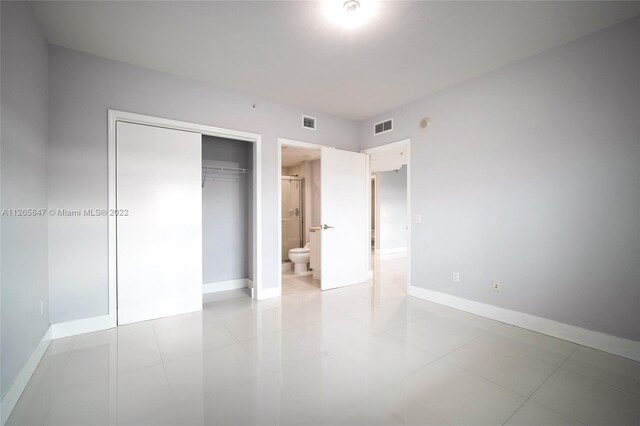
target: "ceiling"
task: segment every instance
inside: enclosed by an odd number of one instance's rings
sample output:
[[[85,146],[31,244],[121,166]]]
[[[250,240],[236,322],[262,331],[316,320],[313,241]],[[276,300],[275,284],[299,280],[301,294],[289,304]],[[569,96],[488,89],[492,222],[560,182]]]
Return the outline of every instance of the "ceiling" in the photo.
[[[319,149],[302,148],[290,146],[282,146],[281,167],[289,167],[297,165],[305,161],[311,161],[315,160],[320,159],[321,153]]]
[[[516,61],[564,44],[585,35],[640,14],[640,2],[401,2],[371,1],[371,18],[356,28],[346,28],[327,17],[327,1],[314,2],[213,2],[195,1],[155,2],[46,1],[33,3],[37,18],[49,43],[100,56],[219,85],[274,100],[358,120],[364,119]]]
[[[406,154],[407,146],[405,145],[392,146],[385,150],[372,153],[370,157],[370,168],[372,173],[396,170],[400,169],[404,165],[408,163]]]

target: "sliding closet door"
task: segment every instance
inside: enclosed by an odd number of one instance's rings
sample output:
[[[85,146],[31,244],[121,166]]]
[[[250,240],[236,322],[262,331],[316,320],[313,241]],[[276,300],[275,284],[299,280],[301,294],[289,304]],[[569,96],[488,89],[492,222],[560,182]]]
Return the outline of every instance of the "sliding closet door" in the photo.
[[[116,143],[117,169],[116,195],[118,211],[123,214],[117,217],[117,273],[118,325],[200,310],[202,306],[202,247],[201,134],[122,122],[118,122]]]

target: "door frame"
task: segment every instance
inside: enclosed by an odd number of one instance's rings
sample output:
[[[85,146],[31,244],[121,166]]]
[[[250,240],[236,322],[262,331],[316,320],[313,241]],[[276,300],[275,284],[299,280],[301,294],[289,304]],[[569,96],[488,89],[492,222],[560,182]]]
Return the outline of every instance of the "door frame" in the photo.
[[[259,134],[163,118],[116,110],[108,109],[108,212],[116,208],[116,174],[117,170],[116,153],[116,123],[120,121],[129,123],[192,132],[212,136],[253,143],[253,208],[254,212],[253,223],[253,286],[251,290],[252,298],[259,300],[263,299],[262,278],[262,231],[261,224],[262,210],[261,199],[262,195],[261,186],[261,144],[262,136]],[[108,316],[111,327],[117,327],[117,250],[116,241],[117,233],[115,216],[108,215],[108,292],[109,296],[108,307]]]
[[[410,152],[411,144],[411,138],[401,140],[366,149],[360,151],[370,156],[372,153],[383,152],[395,147],[406,146],[407,160],[407,253],[407,290],[408,292],[411,285],[411,258],[411,241],[412,221],[411,198],[411,156]],[[368,216],[369,228],[369,237],[371,238],[371,216],[370,212]],[[368,185],[368,202],[371,203],[371,185]],[[370,177],[371,175],[371,168],[370,170],[371,161],[368,161],[368,168],[367,172]],[[376,227],[376,239],[379,238],[379,231]],[[370,259],[370,273],[373,274],[372,264]],[[378,182],[376,180],[376,192]]]
[[[376,175],[372,175],[369,167],[369,175],[371,186],[373,193],[369,195],[371,195],[372,203],[371,207],[371,211],[373,219],[373,223],[370,223],[372,231],[375,230],[376,236],[372,249],[373,249],[375,253],[378,249],[379,237],[379,216],[379,211],[377,210],[378,198],[378,180]],[[372,270],[369,271],[372,273]],[[369,164],[370,167],[370,161]]]
[[[282,200],[282,146],[292,146],[302,148],[316,149],[327,148],[334,148],[318,144],[283,138],[277,138],[277,148],[278,152],[277,159],[278,180],[277,191],[277,228],[278,232],[277,245],[278,260],[277,269],[278,277],[277,281],[278,285],[275,291],[274,297],[280,297],[282,294],[282,261],[280,253],[282,252],[282,208],[281,204]],[[303,229],[303,234],[307,231]]]

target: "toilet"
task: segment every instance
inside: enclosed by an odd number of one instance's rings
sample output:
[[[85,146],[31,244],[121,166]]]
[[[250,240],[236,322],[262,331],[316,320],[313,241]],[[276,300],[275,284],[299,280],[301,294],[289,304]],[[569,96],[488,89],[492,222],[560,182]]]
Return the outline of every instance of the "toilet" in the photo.
[[[304,248],[293,248],[288,251],[288,256],[290,260],[294,263],[294,274],[302,274],[308,272],[308,266],[310,259],[310,243],[307,243]]]

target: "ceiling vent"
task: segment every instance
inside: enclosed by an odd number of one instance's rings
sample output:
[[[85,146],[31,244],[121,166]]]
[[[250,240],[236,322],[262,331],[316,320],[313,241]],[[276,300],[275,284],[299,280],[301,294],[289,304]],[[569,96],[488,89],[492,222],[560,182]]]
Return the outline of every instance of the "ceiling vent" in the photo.
[[[392,118],[387,120],[374,124],[374,135],[377,135],[383,133],[388,132],[393,130],[393,120]]]
[[[316,118],[308,116],[302,116],[302,126],[307,129],[314,130],[316,130]]]

